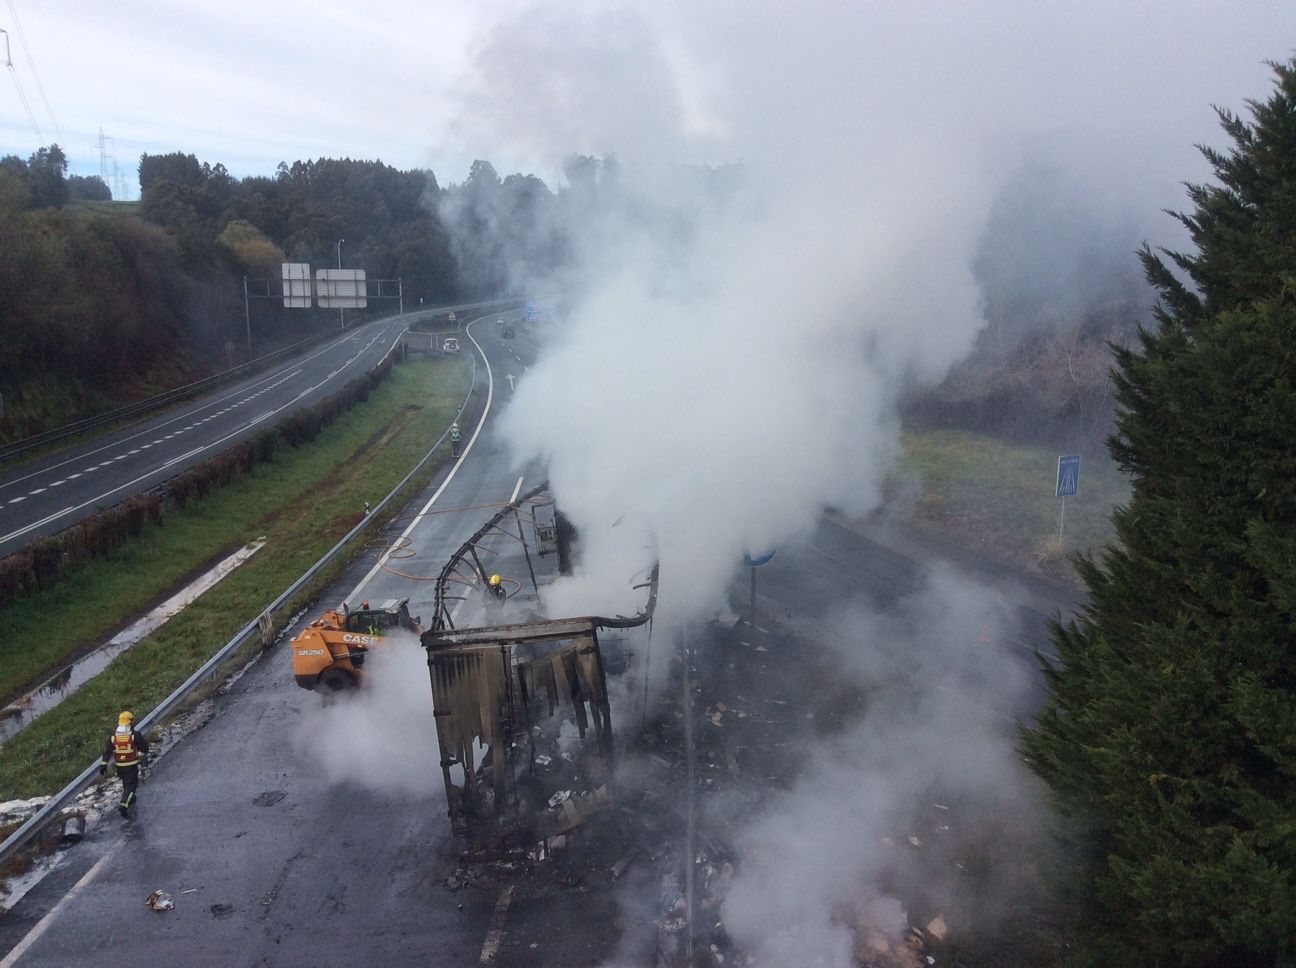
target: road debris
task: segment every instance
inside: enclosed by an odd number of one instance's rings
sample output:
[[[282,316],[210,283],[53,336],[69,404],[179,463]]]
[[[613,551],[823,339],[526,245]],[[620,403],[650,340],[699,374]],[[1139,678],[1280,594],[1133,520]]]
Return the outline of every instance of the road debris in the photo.
[[[948,931],[947,926],[942,914],[937,914],[926,926],[926,932],[938,941],[944,941]]]
[[[62,812],[63,817],[59,839],[59,846],[64,847],[79,843],[84,836],[87,823],[86,814],[83,809],[72,808]]]
[[[610,875],[613,880],[619,879],[634,861],[638,853],[637,848],[631,847],[613,864],[609,870]]]
[[[146,898],[146,903],[150,908],[156,912],[164,912],[174,909],[174,902],[170,895],[163,891],[159,890],[155,890]]]

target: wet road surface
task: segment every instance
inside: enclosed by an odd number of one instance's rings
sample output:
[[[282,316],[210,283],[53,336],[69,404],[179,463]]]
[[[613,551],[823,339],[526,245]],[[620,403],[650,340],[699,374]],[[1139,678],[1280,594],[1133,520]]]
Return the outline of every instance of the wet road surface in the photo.
[[[297,410],[313,405],[378,364],[397,345],[409,317],[393,317],[359,325],[332,341],[312,348],[265,371],[139,423],[36,459],[0,475],[0,556],[12,554],[39,537],[60,532],[86,517],[144,492],[277,423]]]
[[[644,912],[618,910],[618,895],[503,878],[486,888],[451,890],[444,881],[454,862],[442,795],[376,793],[354,784],[337,784],[293,741],[317,696],[294,686],[286,642],[282,640],[229,689],[215,718],[176,745],[142,785],[138,817],[123,825],[114,814],[102,818],[62,868],[49,876],[0,922],[0,965],[210,964],[271,965],[435,964],[440,965],[596,965],[614,953],[624,931],[644,927]],[[412,521],[407,554],[378,569],[380,549],[374,546],[325,592],[313,613],[345,598],[411,597],[410,612],[431,619],[433,584],[393,573],[433,576],[458,545],[501,503],[540,480],[533,469],[511,469],[488,422],[448,484],[443,472],[393,525],[401,533]],[[912,594],[930,568],[933,551],[897,540],[877,541],[867,525],[829,517],[802,549],[784,549],[758,576],[758,607],[784,623],[820,619],[836,605],[860,594],[882,605]],[[1002,579],[1017,612],[1013,628],[994,632],[1037,681],[1030,642],[1039,640],[1050,607],[1049,590],[1017,587],[1002,576],[980,574],[978,581]],[[493,362],[498,396],[500,360],[534,351],[523,338],[505,348],[491,325],[473,328]],[[143,902],[157,888],[172,894],[176,909],[155,914]],[[737,602],[747,594],[744,575],[733,593]],[[1027,707],[1000,710],[1004,716],[1030,715]]]

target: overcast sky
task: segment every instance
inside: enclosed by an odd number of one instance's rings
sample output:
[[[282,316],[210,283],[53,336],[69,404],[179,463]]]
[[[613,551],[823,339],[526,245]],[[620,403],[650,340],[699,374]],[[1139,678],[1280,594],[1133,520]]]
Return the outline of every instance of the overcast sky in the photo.
[[[835,51],[851,48],[841,31],[859,31],[860,59],[885,56],[898,88],[886,94],[903,105],[907,70],[928,75],[948,64],[951,89],[988,78],[987,103],[1012,90],[1022,130],[1049,134],[1064,126],[1081,139],[1125,139],[1146,131],[1137,146],[1187,176],[1192,143],[1214,136],[1210,103],[1234,105],[1270,90],[1265,58],[1285,58],[1296,46],[1296,2],[1008,4],[834,3],[526,3],[501,0],[377,0],[363,4],[338,0],[222,0],[200,4],[142,0],[7,0],[0,8],[0,27],[9,31],[12,62],[43,134],[39,143],[11,77],[0,92],[0,154],[29,155],[37,144],[59,140],[78,174],[98,173],[98,129],[112,138],[117,165],[133,180],[140,153],[185,150],[240,175],[272,173],[277,162],[324,156],[379,158],[398,167],[431,167],[442,183],[462,180],[473,157],[489,157],[500,171],[533,170],[555,186],[559,156],[570,149],[627,156],[664,147],[687,160],[722,162],[744,154],[744,127],[759,122],[759,106],[726,88],[749,77],[725,69],[737,52],[768,66],[766,97],[776,97],[780,74],[842,69],[818,56],[815,17]],[[37,70],[57,124],[57,134],[37,87]],[[30,58],[13,23],[15,9],[25,32]],[[783,21],[789,30],[745,29]]]

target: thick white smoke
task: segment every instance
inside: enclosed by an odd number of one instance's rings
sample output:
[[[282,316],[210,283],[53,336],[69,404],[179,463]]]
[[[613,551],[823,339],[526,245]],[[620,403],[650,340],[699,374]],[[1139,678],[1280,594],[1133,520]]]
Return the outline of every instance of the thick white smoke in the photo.
[[[581,216],[562,233],[576,242],[576,273],[562,282],[574,308],[544,361],[522,380],[504,430],[518,458],[544,457],[560,500],[587,540],[585,566],[555,608],[604,607],[647,543],[656,540],[663,560],[663,614],[687,617],[714,605],[741,556],[802,535],[826,502],[863,512],[877,503],[880,483],[897,450],[894,407],[899,393],[937,380],[968,350],[984,320],[970,269],[989,205],[1020,166],[1027,147],[1074,160],[1093,203],[1107,210],[1144,198],[1151,217],[1172,201],[1181,179],[1201,171],[1190,144],[1214,123],[1198,67],[1184,69],[1184,43],[1243,50],[1244,26],[1184,38],[1178,16],[1128,13],[1124,5],[1070,14],[1010,3],[993,12],[940,5],[799,4],[776,7],[719,1],[708,5],[588,3],[524,6],[484,35],[465,85],[459,134],[508,158],[529,157],[551,180],[570,151],[617,157],[617,174],[595,205],[563,207]],[[722,191],[680,164],[734,164]],[[1247,48],[1247,68],[1269,52]]]
[[[1280,25],[1296,30],[1296,7],[1263,3],[1153,7],[1103,1],[1081,5],[816,2],[756,5],[730,0],[699,4],[668,0],[648,5],[585,2],[524,5],[484,36],[465,86],[460,135],[506,170],[537,170],[554,186],[566,154],[615,155],[617,174],[591,204],[554,209],[582,214],[561,232],[575,242],[575,271],[560,281],[570,308],[512,399],[502,430],[518,460],[543,459],[559,502],[583,535],[581,569],[548,597],[554,613],[626,611],[639,602],[625,582],[655,546],[662,563],[661,615],[681,622],[720,607],[743,552],[759,552],[807,534],[827,503],[861,514],[874,507],[899,446],[896,407],[903,395],[939,380],[972,346],[984,316],[971,269],[993,199],[1009,195],[1027,157],[1057,158],[1084,211],[1148,213],[1138,226],[1155,245],[1185,181],[1207,174],[1192,146],[1216,128],[1211,103],[1234,104],[1269,82],[1262,58],[1285,56]],[[899,898],[926,892],[964,933],[994,918],[994,899],[1012,896],[997,863],[970,901],[954,883],[958,851],[970,843],[1002,860],[1030,856],[1035,802],[1013,750],[1013,726],[985,707],[1016,709],[1014,667],[977,648],[971,617],[997,611],[984,595],[943,576],[890,616],[856,608],[838,622],[844,663],[873,691],[862,724],[806,744],[815,751],[799,782],[739,835],[744,856],[722,912],[729,931],[765,965],[849,965],[861,930],[902,928]],[[915,827],[938,794],[953,817]],[[680,166],[731,166],[709,176]]]
[[[364,665],[365,680],[358,690],[327,699],[317,693],[306,696],[307,705],[294,735],[294,744],[303,756],[318,763],[332,783],[353,783],[384,792],[427,796],[443,794],[436,730],[431,700],[426,655],[415,636],[397,632],[384,639],[382,646],[370,651]]]
[[[812,759],[791,790],[774,797],[738,838],[743,860],[723,905],[723,920],[732,936],[763,965],[799,964],[846,968],[858,963],[853,955],[875,932],[899,943],[911,920],[921,925],[939,911],[964,938],[989,930],[1039,886],[1022,875],[1045,844],[1035,784],[1016,752],[1012,715],[1027,684],[1021,667],[1007,654],[1015,629],[1011,609],[999,594],[938,569],[915,594],[883,612],[859,602],[843,608],[812,631],[814,640],[832,649],[842,681],[857,682],[869,695],[864,716],[844,732],[805,744]],[[991,859],[981,874],[968,874],[969,855]],[[922,901],[926,911],[909,911],[892,892]]]
[[[936,380],[970,345],[979,324],[977,294],[965,258],[977,219],[952,211],[980,186],[968,176],[942,182],[933,170],[933,189],[913,194],[885,189],[905,172],[875,168],[876,189],[861,188],[849,201],[850,218],[829,217],[843,197],[825,197],[811,187],[753,207],[746,193],[685,236],[663,241],[627,222],[621,234],[631,247],[615,264],[603,253],[604,274],[594,281],[555,346],[519,387],[505,420],[505,434],[519,456],[545,458],[558,499],[584,538],[581,576],[550,603],[559,612],[595,607],[638,566],[644,544],[655,538],[662,562],[662,607],[669,615],[693,616],[716,602],[744,551],[758,552],[807,531],[828,502],[863,513],[878,503],[881,481],[897,450],[893,403],[909,383]],[[913,286],[929,271],[941,285]]]

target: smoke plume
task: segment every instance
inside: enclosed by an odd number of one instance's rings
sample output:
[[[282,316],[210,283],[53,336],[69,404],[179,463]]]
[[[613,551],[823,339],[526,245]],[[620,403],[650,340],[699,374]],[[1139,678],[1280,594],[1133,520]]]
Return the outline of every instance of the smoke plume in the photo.
[[[371,649],[364,663],[365,682],[361,689],[329,699],[316,693],[308,694],[306,707],[293,739],[301,755],[318,763],[332,783],[352,783],[383,792],[429,796],[443,794],[434,717],[430,698],[426,655],[413,635],[396,631],[385,637],[380,648]]]
[[[938,569],[914,595],[883,611],[856,601],[808,632],[832,650],[841,676],[860,683],[868,695],[864,716],[839,734],[805,743],[813,758],[791,789],[775,797],[741,832],[739,844],[744,860],[722,906],[725,925],[733,937],[762,964],[854,965],[853,954],[875,933],[899,942],[911,920],[921,925],[940,912],[964,939],[990,929],[1038,888],[1031,869],[1045,843],[1036,790],[1014,750],[1015,729],[1006,711],[1016,708],[1026,681],[1006,652],[1006,638],[1015,632],[1011,610],[997,593]],[[994,636],[978,636],[977,628],[993,628]]]
[[[572,253],[560,283],[569,308],[543,360],[520,383],[504,432],[518,459],[545,458],[559,501],[586,538],[584,567],[554,600],[559,611],[601,606],[639,562],[642,547],[656,541],[663,565],[662,613],[682,618],[713,608],[744,552],[758,552],[803,535],[826,503],[867,512],[897,451],[896,404],[900,394],[938,381],[970,348],[984,323],[981,291],[972,271],[992,201],[1010,190],[1026,159],[1044,152],[1086,174],[1058,179],[1102,211],[1147,211],[1150,220],[1174,198],[1178,181],[1200,171],[1190,143],[1210,126],[1209,95],[1183,61],[1185,41],[1213,53],[1224,43],[1253,66],[1265,52],[1245,46],[1245,25],[1185,35],[1178,16],[1128,13],[1123,5],[1073,15],[1010,4],[993,14],[946,6],[897,8],[829,3],[767,8],[724,2],[706,5],[538,4],[522,8],[484,34],[465,85],[458,135],[510,159],[529,157],[552,182],[571,152],[616,159],[609,177],[572,183],[560,198],[592,193],[593,203],[550,206]]]

